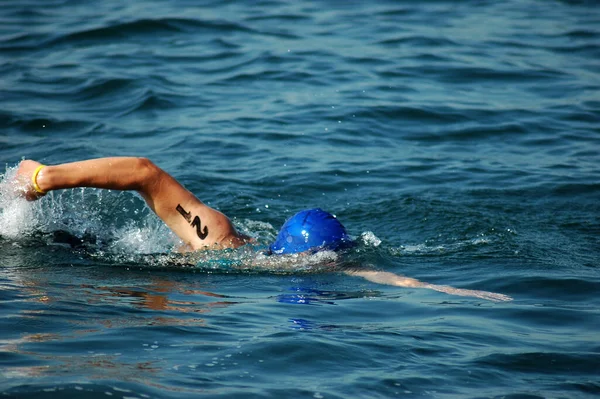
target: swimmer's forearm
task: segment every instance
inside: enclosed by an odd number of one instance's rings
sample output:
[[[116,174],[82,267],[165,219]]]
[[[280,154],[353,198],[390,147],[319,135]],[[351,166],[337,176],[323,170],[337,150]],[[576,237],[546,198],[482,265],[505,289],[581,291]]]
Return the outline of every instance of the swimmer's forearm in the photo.
[[[401,287],[424,288],[427,284],[413,278],[405,277],[389,272],[366,270],[356,270],[350,271],[350,270],[345,272],[347,274],[362,277],[369,281],[380,284],[397,286]]]
[[[114,157],[112,158],[104,158],[47,166],[40,171],[37,177],[37,182],[41,190],[45,191],[81,187],[89,187],[119,190],[135,190],[142,191],[147,183],[153,181],[151,176],[161,170],[145,158],[125,157]]]

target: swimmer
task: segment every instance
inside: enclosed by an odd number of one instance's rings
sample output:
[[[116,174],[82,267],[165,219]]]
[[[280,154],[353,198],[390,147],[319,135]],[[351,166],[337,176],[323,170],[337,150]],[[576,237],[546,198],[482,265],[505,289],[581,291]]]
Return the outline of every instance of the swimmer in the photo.
[[[52,190],[88,187],[116,190],[136,190],[156,214],[184,243],[187,250],[194,251],[198,250],[236,248],[251,242],[251,238],[237,231],[228,217],[203,203],[173,177],[146,158],[128,157],[110,157],[47,166],[32,160],[23,160],[19,165],[15,178],[19,193],[30,201],[38,200]],[[269,247],[268,253],[272,256],[348,248],[354,244],[344,227],[334,216],[320,209],[311,209],[297,213],[284,224],[276,239]],[[453,295],[471,296],[494,301],[508,301],[513,299],[505,295],[482,291],[469,290],[425,283],[415,279],[377,270],[353,270],[344,272],[350,275],[362,277],[372,282],[400,287],[427,288]]]

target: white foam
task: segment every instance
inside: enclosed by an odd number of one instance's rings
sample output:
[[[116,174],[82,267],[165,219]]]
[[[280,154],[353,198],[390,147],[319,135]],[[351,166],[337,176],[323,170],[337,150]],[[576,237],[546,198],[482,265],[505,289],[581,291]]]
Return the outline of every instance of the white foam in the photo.
[[[174,247],[181,245],[180,240],[157,218],[150,215],[143,221],[142,227],[137,223],[131,221],[124,227],[115,231],[114,233],[116,240],[112,242],[109,248],[109,252],[125,254],[147,254],[168,252]]]
[[[36,216],[36,203],[26,201],[25,199],[18,194],[14,178],[18,167],[7,168],[5,175],[0,175],[0,235],[9,238],[17,238],[26,236],[32,233],[39,226]]]
[[[330,269],[330,265],[339,259],[339,255],[335,251],[324,250],[312,254],[304,253],[290,254],[274,256],[270,256],[259,252],[255,252],[251,255],[251,259],[245,259],[245,262],[250,265],[255,270],[282,272],[315,271]]]
[[[374,233],[370,231],[366,231],[361,234],[360,238],[364,245],[367,246],[378,247],[381,243],[382,242]]]

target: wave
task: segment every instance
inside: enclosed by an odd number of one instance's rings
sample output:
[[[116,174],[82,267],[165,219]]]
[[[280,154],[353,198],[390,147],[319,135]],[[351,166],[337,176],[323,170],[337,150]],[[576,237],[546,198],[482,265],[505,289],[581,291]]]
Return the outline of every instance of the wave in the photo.
[[[397,120],[407,122],[444,124],[470,121],[470,118],[465,113],[457,109],[434,107],[395,106],[389,105],[374,107],[364,107],[361,109],[353,110],[351,113],[353,117],[373,119],[374,120]]]
[[[151,39],[189,35],[196,35],[208,32],[215,34],[238,32],[243,33],[278,37],[279,38],[294,39],[298,37],[288,33],[272,31],[266,31],[250,28],[240,23],[236,23],[223,20],[205,20],[186,18],[175,18],[140,19],[128,22],[116,23],[106,26],[73,32],[57,36],[38,44],[46,48],[56,46],[111,43],[115,41],[138,39]]]
[[[600,369],[600,359],[596,353],[580,353],[574,352],[570,353],[560,352],[531,352],[527,353],[503,354],[494,354],[483,357],[474,362],[474,366],[492,367],[504,370],[511,373],[518,372],[522,373],[545,374],[555,375],[558,373],[564,373],[582,376],[584,375],[595,376],[595,370]],[[549,367],[541,367],[541,365],[546,365]]]
[[[414,46],[420,48],[430,48],[428,47],[439,48],[445,46],[456,46],[459,44],[454,41],[450,39],[436,36],[437,37],[417,36],[405,36],[402,37],[387,39],[376,42],[376,44],[381,45],[388,47],[404,46],[405,45]]]
[[[89,126],[92,123],[84,120],[63,120],[55,118],[29,117],[12,113],[7,113],[0,111],[0,125],[4,128],[17,128],[25,132],[38,131],[45,128],[53,128],[59,131],[66,131],[83,129]]]
[[[268,15],[261,15],[253,16],[245,18],[245,20],[250,22],[273,21],[285,23],[288,22],[306,22],[312,20],[312,18],[305,14],[272,14]]]
[[[136,99],[134,104],[119,113],[119,116],[123,116],[135,113],[136,112],[161,112],[170,109],[174,109],[180,106],[178,103],[167,98],[167,96],[161,95],[151,90],[147,90]]]
[[[107,26],[84,29],[52,36],[50,34],[16,33],[6,37],[1,41],[0,52],[12,52],[42,49],[46,50],[51,48],[67,46],[76,46],[100,44],[109,44],[118,41],[140,39],[151,39],[189,35],[195,35],[207,32],[217,34],[237,32],[251,34],[277,37],[287,39],[297,39],[297,36],[286,32],[268,31],[250,28],[242,24],[223,20],[205,20],[186,18],[171,18],[139,19],[127,22],[113,23]]]
[[[217,32],[230,32],[234,31],[245,32],[252,32],[252,30],[240,24],[223,21],[206,21],[184,18],[160,18],[158,19],[140,19],[128,22],[116,23],[108,26],[73,32],[56,37],[44,43],[47,46],[69,44],[74,44],[88,42],[109,42],[136,37],[155,37],[158,35],[173,35],[181,33],[197,33],[203,30],[207,30]]]

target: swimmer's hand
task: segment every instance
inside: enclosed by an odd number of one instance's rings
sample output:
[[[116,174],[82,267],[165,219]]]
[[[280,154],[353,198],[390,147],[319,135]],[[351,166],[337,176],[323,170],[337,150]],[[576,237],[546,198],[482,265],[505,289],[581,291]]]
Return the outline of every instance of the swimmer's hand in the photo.
[[[17,172],[14,178],[14,190],[16,194],[21,196],[30,201],[36,200],[44,196],[45,194],[38,192],[34,187],[32,178],[37,168],[43,164],[32,160],[22,160],[18,167]],[[43,169],[39,171],[36,180],[39,186],[40,177],[44,173]]]
[[[389,272],[370,270],[349,270],[344,272],[349,275],[362,277],[372,282],[376,283],[401,287],[422,288],[430,289],[452,295],[474,297],[497,302],[510,301],[514,298],[503,294],[475,290],[461,289],[443,285],[436,285],[422,282],[416,279],[402,276]]]
[[[474,297],[491,301],[498,302],[504,302],[513,300],[513,298],[509,296],[502,294],[484,291],[463,289],[456,288],[449,286],[437,285],[429,284],[425,284],[421,287],[431,289],[452,295]]]

